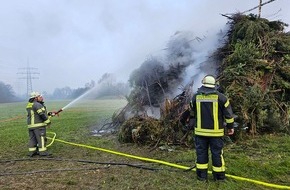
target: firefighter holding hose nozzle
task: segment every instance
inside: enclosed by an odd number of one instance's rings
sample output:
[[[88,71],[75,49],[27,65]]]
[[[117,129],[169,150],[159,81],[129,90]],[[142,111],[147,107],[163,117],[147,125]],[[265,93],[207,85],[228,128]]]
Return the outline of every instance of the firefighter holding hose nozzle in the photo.
[[[29,156],[32,157],[36,155],[45,156],[50,156],[50,155],[47,150],[46,143],[47,143],[46,132],[46,127],[49,127],[51,124],[50,117],[53,117],[56,113],[52,112],[47,113],[46,107],[44,104],[44,99],[40,93],[38,92],[32,92],[29,99],[28,103],[26,107],[27,113],[27,122],[29,137]]]

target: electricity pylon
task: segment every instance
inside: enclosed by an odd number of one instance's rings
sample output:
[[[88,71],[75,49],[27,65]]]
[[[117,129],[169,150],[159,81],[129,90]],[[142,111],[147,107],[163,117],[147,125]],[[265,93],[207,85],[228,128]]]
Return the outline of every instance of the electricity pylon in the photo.
[[[18,78],[21,79],[26,79],[27,89],[27,96],[28,98],[30,94],[33,90],[32,83],[32,79],[38,79],[38,77],[35,77],[33,76],[40,73],[34,71],[38,69],[37,68],[31,67],[30,68],[29,63],[28,61],[28,66],[24,68],[18,68],[21,70],[25,70],[22,72],[18,72],[17,74],[27,75],[23,77]]]

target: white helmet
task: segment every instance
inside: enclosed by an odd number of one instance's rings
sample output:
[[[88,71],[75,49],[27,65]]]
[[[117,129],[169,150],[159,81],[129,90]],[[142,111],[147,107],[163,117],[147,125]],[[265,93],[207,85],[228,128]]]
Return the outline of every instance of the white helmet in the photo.
[[[215,88],[216,82],[215,78],[211,75],[207,75],[203,78],[202,82],[203,86],[211,88]]]
[[[39,96],[40,96],[42,95],[38,92],[31,92],[30,97],[31,98],[35,98]]]

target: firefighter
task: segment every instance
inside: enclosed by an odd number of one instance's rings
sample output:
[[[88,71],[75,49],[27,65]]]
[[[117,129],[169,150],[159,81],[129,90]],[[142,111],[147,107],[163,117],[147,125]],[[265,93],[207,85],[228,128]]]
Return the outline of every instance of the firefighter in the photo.
[[[213,75],[208,75],[203,78],[201,87],[197,91],[194,95],[190,103],[190,107],[194,116],[195,120],[195,142],[197,159],[196,162],[196,172],[198,180],[204,181],[207,180],[208,166],[209,159],[208,152],[210,148],[212,159],[212,172],[214,180],[225,180],[225,162],[223,156],[223,146],[224,146],[222,137],[224,136],[226,126],[227,130],[227,134],[231,136],[234,132],[233,124],[234,120],[232,109],[228,98],[223,94],[217,91],[216,86],[216,81]]]
[[[43,99],[42,95],[38,92],[32,92],[29,99],[28,103],[26,107],[27,113],[27,121],[29,137],[29,156],[32,157],[39,154],[41,156],[47,156],[51,155],[47,152],[46,143],[47,142],[46,135],[46,126],[50,126],[51,122],[48,115]]]

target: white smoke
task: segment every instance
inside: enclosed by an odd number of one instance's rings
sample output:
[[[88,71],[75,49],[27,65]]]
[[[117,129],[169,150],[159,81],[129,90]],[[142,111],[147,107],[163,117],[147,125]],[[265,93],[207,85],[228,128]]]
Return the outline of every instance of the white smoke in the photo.
[[[189,66],[186,71],[186,76],[183,85],[185,85],[194,80],[193,92],[194,91],[195,92],[201,85],[202,78],[206,75],[210,74],[216,76],[217,76],[217,69],[220,63],[219,63],[212,57],[214,52],[223,45],[224,40],[226,32],[227,32],[227,25],[223,30],[210,33],[208,32],[198,41],[194,41],[194,63]]]

